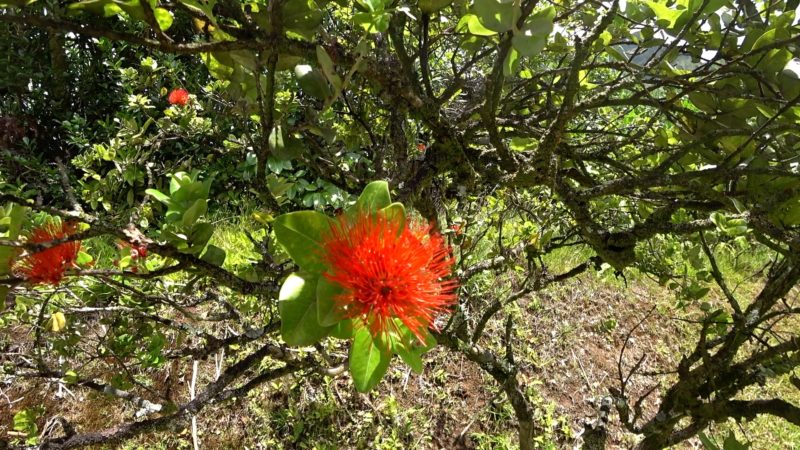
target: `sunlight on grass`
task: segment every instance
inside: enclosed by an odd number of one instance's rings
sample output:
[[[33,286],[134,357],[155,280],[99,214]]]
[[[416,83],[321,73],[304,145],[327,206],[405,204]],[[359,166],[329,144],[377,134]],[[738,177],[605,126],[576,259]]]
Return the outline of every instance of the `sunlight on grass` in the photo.
[[[250,214],[245,213],[240,215],[226,214],[218,214],[210,220],[216,225],[215,231],[209,243],[219,247],[226,251],[226,258],[223,267],[232,269],[250,266],[261,258],[255,247],[254,243],[248,238],[247,233],[257,239],[264,235],[257,232],[263,227],[253,220]]]

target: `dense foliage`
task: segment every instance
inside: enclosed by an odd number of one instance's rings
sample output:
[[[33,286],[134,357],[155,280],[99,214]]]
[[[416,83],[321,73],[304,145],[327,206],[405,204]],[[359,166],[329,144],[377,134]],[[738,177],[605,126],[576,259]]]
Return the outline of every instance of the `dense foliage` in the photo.
[[[609,405],[641,449],[665,448],[696,436],[713,423],[772,415],[800,426],[800,405],[769,393],[770,380],[792,380],[800,359],[797,294],[800,271],[800,55],[797,1],[705,0],[552,1],[534,0],[336,0],[0,0],[0,273],[2,374],[11,384],[42,377],[63,386],[100,391],[136,406],[136,417],[101,430],[76,429],[61,417],[61,433],[39,434],[40,413],[30,407],[14,411],[14,428],[25,435],[12,445],[70,448],[119,440],[183,425],[208,405],[242,397],[276,379],[295,373],[311,384],[349,375],[360,392],[376,387],[391,363],[424,370],[424,353],[436,344],[469,359],[494,379],[516,417],[520,449],[533,448],[545,429],[530,400],[529,361],[515,353],[520,339],[513,332],[522,298],[591,271],[622,279],[633,275],[652,277],[675,294],[674,310],[692,323],[692,339],[675,367],[663,367],[646,392],[630,392],[631,379],[642,377],[644,356],[626,354],[627,338],[619,350],[618,378],[609,389]],[[152,388],[161,374],[212,356],[221,360],[215,376],[184,399]],[[764,256],[765,264],[746,274],[760,281],[752,296],[737,289],[719,258],[739,251]],[[323,252],[331,248],[357,255],[381,255],[379,268],[348,265]],[[224,239],[225,217],[238,217],[240,240]],[[565,250],[584,259],[572,267],[552,269]],[[367,293],[357,290],[374,280],[385,283]]]

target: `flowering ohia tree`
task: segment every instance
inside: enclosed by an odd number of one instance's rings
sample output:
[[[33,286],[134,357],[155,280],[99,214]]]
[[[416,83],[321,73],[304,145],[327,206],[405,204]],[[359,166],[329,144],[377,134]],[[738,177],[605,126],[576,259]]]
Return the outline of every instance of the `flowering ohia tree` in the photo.
[[[274,225],[276,238],[301,270],[288,276],[279,294],[282,338],[290,345],[312,345],[328,335],[343,339],[352,339],[349,357],[349,366],[356,388],[364,393],[378,384],[388,368],[392,355],[396,354],[416,372],[422,371],[421,355],[437,344],[429,330],[438,314],[444,312],[455,302],[457,283],[450,276],[454,263],[449,248],[440,234],[433,232],[431,225],[408,219],[402,203],[392,203],[387,182],[379,181],[369,184],[353,206],[334,219],[314,211],[295,212],[276,217]]]
[[[41,250],[23,255],[13,266],[13,271],[24,278],[32,284],[45,284],[58,285],[64,277],[66,271],[71,268],[76,267],[81,245],[80,241],[72,240],[50,246]],[[59,220],[49,220],[43,224],[33,229],[28,237],[28,242],[32,244],[49,244],[57,240],[68,238],[78,232],[78,225],[73,222],[63,222]]]
[[[168,101],[171,105],[175,105],[184,106],[189,102],[190,98],[189,92],[183,88],[178,88],[171,91],[168,96]]]

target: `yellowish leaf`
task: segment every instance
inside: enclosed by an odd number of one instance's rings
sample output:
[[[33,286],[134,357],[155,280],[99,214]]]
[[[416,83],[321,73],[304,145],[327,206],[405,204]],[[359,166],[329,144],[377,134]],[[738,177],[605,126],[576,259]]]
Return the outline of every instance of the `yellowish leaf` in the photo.
[[[50,325],[50,329],[54,332],[60,332],[66,328],[66,319],[65,315],[61,312],[56,312],[51,315]]]

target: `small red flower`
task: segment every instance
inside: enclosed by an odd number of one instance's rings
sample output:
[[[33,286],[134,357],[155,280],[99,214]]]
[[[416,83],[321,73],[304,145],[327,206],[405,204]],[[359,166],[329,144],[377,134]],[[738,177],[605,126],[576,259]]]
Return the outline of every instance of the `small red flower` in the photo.
[[[121,241],[117,243],[118,248],[123,249],[130,249],[130,255],[131,259],[135,260],[139,258],[147,258],[147,244],[138,244],[132,243],[125,241]]]
[[[436,314],[445,311],[456,299],[457,281],[449,278],[454,263],[449,249],[441,235],[431,231],[433,226],[415,222],[405,225],[399,220],[362,213],[354,221],[341,216],[324,239],[323,245],[323,258],[329,268],[324,274],[326,278],[340,285],[346,292],[334,299],[346,318],[362,318],[369,326],[374,337],[395,329],[394,317],[399,319],[423,342],[425,330],[432,326]]]
[[[76,266],[76,261],[81,245],[80,240],[61,243],[37,252],[25,255],[13,267],[14,272],[23,277],[33,284],[46,284],[57,285],[62,280],[67,269]],[[37,244],[50,242],[54,240],[66,238],[77,232],[77,223],[63,223],[49,222],[33,230],[28,237],[28,242]]]
[[[427,148],[426,144],[422,143],[418,143],[416,146],[416,150],[420,153],[424,152]]]
[[[173,105],[177,105],[184,106],[189,102],[189,93],[186,89],[178,88],[171,91],[168,96],[168,102]]]
[[[452,224],[450,227],[450,229],[454,232],[456,236],[459,236],[463,234],[462,228],[461,224]]]

